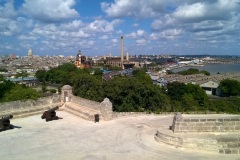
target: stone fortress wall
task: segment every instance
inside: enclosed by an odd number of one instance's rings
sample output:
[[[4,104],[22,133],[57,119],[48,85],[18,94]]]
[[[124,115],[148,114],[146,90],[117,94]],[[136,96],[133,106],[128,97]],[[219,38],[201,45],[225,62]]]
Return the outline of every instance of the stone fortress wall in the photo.
[[[3,103],[0,103],[0,116],[8,114],[12,114],[14,117],[12,118],[17,118],[24,117],[36,114],[42,114],[42,111],[57,106],[61,105],[61,100],[59,95],[55,94],[56,95],[40,98],[36,100],[19,101],[15,101]]]
[[[236,131],[240,131],[240,116],[222,117],[211,118],[203,117],[195,117],[185,118],[179,113],[177,113],[174,117],[172,126],[171,127],[173,132],[177,133],[178,132],[221,132]]]
[[[158,130],[154,137],[156,141],[161,142],[178,147],[193,149],[197,149],[206,151],[211,152],[217,152],[223,154],[240,154],[240,115],[193,115],[195,116],[189,115],[184,115],[184,118],[179,112],[174,116],[172,126],[169,126],[169,128]]]
[[[96,120],[96,116],[102,120],[110,120],[114,117],[113,116],[112,104],[108,98],[105,98],[101,103],[75,96],[72,93],[72,87],[68,85],[66,85],[62,87],[61,93],[61,101],[64,102],[63,109],[66,111],[76,115],[84,119],[92,121],[98,121],[100,120]]]

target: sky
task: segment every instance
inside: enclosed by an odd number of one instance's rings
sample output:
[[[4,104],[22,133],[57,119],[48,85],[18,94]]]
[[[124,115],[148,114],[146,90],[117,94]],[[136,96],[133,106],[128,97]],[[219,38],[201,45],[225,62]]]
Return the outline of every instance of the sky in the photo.
[[[38,55],[76,55],[79,49],[83,55],[90,56],[99,56],[111,54],[115,56],[120,56],[120,37],[124,36],[124,52],[133,55],[153,54],[196,55],[202,54],[213,55],[240,55],[240,0],[0,0],[0,55],[13,54],[20,56],[26,56],[29,49],[33,49],[33,54]]]

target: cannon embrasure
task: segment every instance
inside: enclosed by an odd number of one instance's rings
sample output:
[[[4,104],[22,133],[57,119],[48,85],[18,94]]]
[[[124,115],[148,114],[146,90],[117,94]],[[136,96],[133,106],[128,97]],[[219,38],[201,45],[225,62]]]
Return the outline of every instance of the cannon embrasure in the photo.
[[[1,117],[0,118],[0,131],[11,129],[14,127],[10,124],[10,119],[13,118],[13,115],[5,115]]]
[[[47,122],[53,120],[58,120],[59,118],[60,117],[56,116],[56,110],[60,109],[59,108],[58,106],[55,107],[50,109],[44,112],[42,116],[41,117],[42,119],[46,119]]]

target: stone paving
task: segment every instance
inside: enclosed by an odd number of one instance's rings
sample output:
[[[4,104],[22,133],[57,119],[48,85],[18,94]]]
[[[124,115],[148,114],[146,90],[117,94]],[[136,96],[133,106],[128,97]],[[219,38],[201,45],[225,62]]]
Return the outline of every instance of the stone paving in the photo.
[[[239,155],[226,155],[215,153],[205,152],[174,147],[161,143],[155,141],[154,136],[157,130],[163,129],[172,124],[173,116],[165,116],[161,115],[159,116],[149,115],[133,117],[120,118],[110,121],[100,121],[100,123],[95,123],[87,121],[63,111],[58,111],[57,115],[63,119],[47,122],[41,119],[41,115],[37,115],[18,119],[12,119],[11,122],[15,127],[14,129],[6,131],[0,132],[0,160],[36,160],[40,159],[49,160],[121,160],[161,160],[159,159],[168,160],[220,160],[240,160]]]

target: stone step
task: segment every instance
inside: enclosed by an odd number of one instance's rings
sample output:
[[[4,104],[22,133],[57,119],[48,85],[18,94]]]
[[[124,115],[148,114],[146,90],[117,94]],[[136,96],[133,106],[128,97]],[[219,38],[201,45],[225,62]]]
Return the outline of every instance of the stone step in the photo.
[[[219,153],[224,154],[240,154],[240,148],[227,148],[223,149],[219,149]]]
[[[236,142],[240,143],[240,136],[236,136],[234,137],[223,137],[217,138],[218,143],[223,143],[232,142]]]
[[[70,102],[70,103],[65,104],[66,107],[71,107],[77,110],[80,110],[88,114],[94,115],[95,114],[100,114],[100,111],[95,110],[84,106],[79,105],[75,103]]]
[[[223,145],[223,148],[239,148],[240,150],[240,142],[236,141],[237,142],[229,142],[221,144]]]
[[[99,114],[97,115],[101,116],[100,111],[95,110],[93,109],[78,105],[78,104],[70,102],[71,103],[66,103],[65,106],[65,110],[78,116],[86,120],[93,121],[95,121],[95,114]]]
[[[190,135],[186,137],[186,134],[178,134],[174,135],[169,132],[163,132],[157,131],[157,132],[154,137],[157,142],[161,142],[178,147],[188,148],[193,149],[197,149],[212,152],[217,152],[223,154],[240,154],[240,141],[239,143],[240,136],[236,135],[237,134],[231,135],[233,137],[226,137],[227,135],[214,135],[208,136],[193,136],[196,138],[191,137]]]
[[[80,112],[74,110],[69,107],[67,107],[64,109],[67,113],[68,112],[81,118],[89,121],[92,121],[92,118],[88,116],[87,116],[84,114],[83,114]]]

